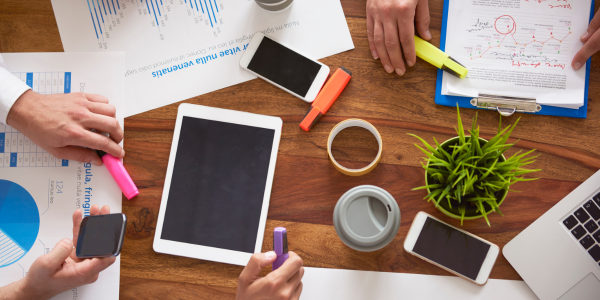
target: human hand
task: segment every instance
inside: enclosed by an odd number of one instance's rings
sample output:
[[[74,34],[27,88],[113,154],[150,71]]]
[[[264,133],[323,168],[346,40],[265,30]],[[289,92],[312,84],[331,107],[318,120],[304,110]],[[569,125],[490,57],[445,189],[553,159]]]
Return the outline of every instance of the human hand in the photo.
[[[65,291],[67,291],[83,285],[95,282],[98,278],[99,273],[114,263],[116,259],[115,257],[103,258],[81,259],[76,257],[76,252],[73,245],[77,245],[77,240],[79,233],[79,229],[82,222],[82,214],[80,210],[76,210],[73,214],[73,240],[65,239],[61,240],[54,248],[51,252],[41,256],[36,259],[30,268],[28,274],[23,280],[21,289],[25,295],[27,295],[26,299],[47,299]],[[93,205],[90,211],[90,215],[106,214],[110,214],[110,209],[107,205],[99,209],[98,205]]]
[[[598,30],[600,27],[600,13],[596,12],[595,16],[590,23],[588,28],[586,32],[582,35],[580,39],[584,44],[582,48],[575,55],[573,59],[572,64],[573,69],[578,70],[582,67],[591,56],[599,51],[600,51],[600,30]]]
[[[100,95],[79,93],[43,95],[28,90],[16,101],[10,110],[7,119],[7,124],[13,127],[25,135],[33,142],[57,158],[62,159],[70,159],[93,164],[98,166],[102,165],[102,161],[93,149],[103,151],[119,158],[124,156],[124,150],[118,144],[123,138],[123,131],[115,116],[116,108],[108,103],[108,99]],[[110,138],[98,133],[89,130],[94,129],[100,132],[110,133]],[[87,147],[92,149],[86,149],[81,147]]]
[[[301,258],[293,252],[289,251],[289,257],[281,267],[264,277],[259,277],[260,273],[262,269],[271,265],[277,257],[274,251],[270,251],[265,253],[259,253],[253,254],[247,265],[240,275],[237,290],[236,300],[258,300],[262,299],[289,300],[295,300],[299,299],[303,286],[301,280],[304,274],[303,262]]]
[[[401,76],[407,71],[402,57],[411,68],[416,63],[416,53],[414,41],[415,29],[415,24],[419,35],[426,40],[431,40],[431,34],[429,30],[430,18],[428,4],[428,0],[367,0],[366,8],[367,16],[367,32],[370,49],[374,59],[379,58],[386,72],[391,73],[395,70],[396,73]]]

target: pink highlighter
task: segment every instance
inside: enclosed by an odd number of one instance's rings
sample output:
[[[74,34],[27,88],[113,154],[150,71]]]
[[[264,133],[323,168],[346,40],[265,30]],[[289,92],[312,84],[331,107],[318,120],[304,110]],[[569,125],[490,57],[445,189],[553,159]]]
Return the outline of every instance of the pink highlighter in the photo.
[[[117,183],[119,187],[128,200],[130,200],[139,194],[138,189],[132,180],[130,176],[124,167],[120,159],[113,156],[112,155],[100,150],[96,150],[97,154],[99,155],[109,172]]]

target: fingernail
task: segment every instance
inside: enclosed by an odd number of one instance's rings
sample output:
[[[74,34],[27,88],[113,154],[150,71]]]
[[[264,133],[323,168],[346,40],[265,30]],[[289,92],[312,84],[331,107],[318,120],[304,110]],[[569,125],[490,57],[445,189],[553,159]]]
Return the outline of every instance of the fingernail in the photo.
[[[123,148],[121,152],[121,157],[124,157],[125,156],[125,152]]]
[[[372,55],[374,59],[378,59],[379,58],[378,54],[376,50],[373,50],[372,53]]]
[[[389,73],[393,72],[393,68],[387,65],[384,65],[384,69],[385,69],[387,73]]]
[[[581,67],[581,63],[577,62],[576,61],[573,65],[573,67],[575,70],[579,70]]]
[[[432,38],[432,36],[429,29],[428,29],[425,34],[425,39],[428,40]]]
[[[93,159],[91,163],[96,166],[100,166],[102,165],[102,161],[97,159]]]
[[[396,68],[398,69],[395,69],[395,71],[399,76],[403,76],[405,72],[401,69],[400,68]]]
[[[409,67],[411,67],[415,64],[410,60],[407,60],[407,63]]]
[[[271,251],[264,253],[266,259],[268,260],[276,258],[277,255],[276,254],[274,251]]]
[[[581,38],[579,39],[583,40],[584,39],[589,35],[587,31],[581,36]]]
[[[65,238],[60,241],[65,242],[72,246],[73,244],[71,240],[72,239]]]

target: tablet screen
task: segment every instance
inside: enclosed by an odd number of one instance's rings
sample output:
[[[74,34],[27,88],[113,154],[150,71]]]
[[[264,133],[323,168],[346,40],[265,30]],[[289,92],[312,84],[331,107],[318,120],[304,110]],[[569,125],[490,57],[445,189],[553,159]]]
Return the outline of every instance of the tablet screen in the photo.
[[[161,235],[161,239],[250,253],[254,253],[275,132],[271,129],[228,123],[183,116],[180,133]]]

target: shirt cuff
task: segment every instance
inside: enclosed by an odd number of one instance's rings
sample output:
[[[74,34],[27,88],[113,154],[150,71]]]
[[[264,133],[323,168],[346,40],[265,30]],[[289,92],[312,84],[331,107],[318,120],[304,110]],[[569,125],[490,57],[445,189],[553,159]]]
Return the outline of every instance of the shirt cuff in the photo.
[[[13,105],[21,95],[31,88],[24,82],[5,69],[0,66],[0,123],[6,124],[7,117],[9,112]]]

